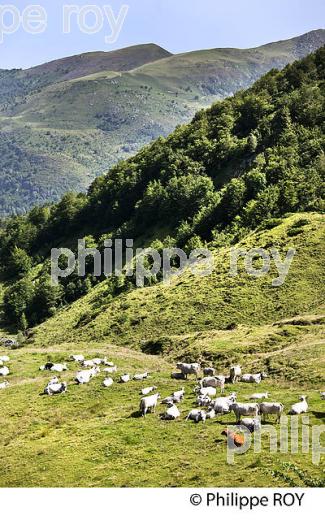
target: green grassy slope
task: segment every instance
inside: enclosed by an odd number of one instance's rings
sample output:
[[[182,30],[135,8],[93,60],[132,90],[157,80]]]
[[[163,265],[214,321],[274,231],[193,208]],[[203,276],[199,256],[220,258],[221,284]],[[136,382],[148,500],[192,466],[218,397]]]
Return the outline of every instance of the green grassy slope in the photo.
[[[241,324],[267,324],[282,318],[288,318],[297,314],[319,312],[325,306],[323,286],[325,278],[324,263],[324,217],[316,214],[294,215],[285,219],[282,224],[270,230],[258,231],[249,235],[237,247],[248,249],[255,247],[262,247],[268,250],[273,247],[278,248],[283,258],[290,247],[297,250],[285,283],[279,288],[272,287],[271,282],[277,275],[273,264],[270,272],[266,277],[252,278],[243,270],[243,264],[239,262],[239,276],[234,278],[229,276],[230,253],[228,247],[214,251],[214,272],[206,277],[198,278],[188,271],[173,280],[169,286],[162,283],[151,287],[137,289],[112,299],[107,293],[106,282],[101,283],[86,296],[35,329],[34,341],[38,344],[56,343],[75,340],[76,337],[83,340],[104,340],[116,343],[140,346],[144,341],[161,339],[162,337],[218,329],[224,329],[232,323]],[[294,227],[304,216],[308,223],[300,227]]]
[[[200,51],[167,57],[164,50],[152,45],[134,47],[111,53],[92,53],[57,61],[26,71],[0,71],[0,141],[6,143],[1,150],[0,173],[2,196],[0,213],[18,212],[37,203],[56,200],[69,189],[85,190],[93,178],[107,170],[120,159],[128,156],[156,137],[170,133],[178,124],[189,121],[197,110],[250,85],[263,74],[274,67],[282,68],[288,63],[320,47],[325,41],[325,31],[319,30],[294,39],[249,50],[228,49]],[[34,171],[32,190],[28,178],[28,171]],[[42,189],[44,175],[49,189]],[[39,163],[32,160],[35,155],[43,158]],[[67,181],[61,184],[62,176]]]
[[[156,415],[150,414],[144,419],[138,416],[139,390],[148,384],[156,384],[163,397],[183,386],[169,378],[175,364],[158,356],[149,356],[101,342],[67,343],[40,348],[28,347],[10,352],[12,373],[8,378],[11,386],[1,393],[0,415],[2,463],[0,469],[0,486],[47,487],[117,487],[187,486],[191,487],[260,486],[323,486],[324,465],[311,465],[311,454],[291,453],[269,453],[269,433],[262,433],[262,453],[254,453],[253,449],[235,459],[235,467],[226,463],[226,444],[221,432],[226,425],[234,428],[234,415],[230,414],[197,425],[184,420],[189,410],[196,407],[193,391],[195,384],[193,379],[185,382],[186,398],[179,406],[182,418],[172,423],[159,420],[159,415],[166,407],[159,404]],[[293,365],[297,380],[290,381],[271,369],[271,377],[260,385],[246,385],[242,383],[227,386],[227,391],[237,390],[239,400],[245,400],[254,391],[270,391],[273,400],[283,402],[286,412],[302,391],[308,395],[310,426],[321,425],[324,417],[324,407],[318,393],[324,382],[324,326],[316,325],[308,326],[308,332],[301,331],[299,341],[294,331],[295,343],[288,342],[288,363],[285,369],[287,373],[291,372],[290,353],[296,348],[301,365]],[[102,386],[102,374],[86,385],[79,387],[72,382],[78,365],[69,362],[69,370],[63,377],[69,384],[67,395],[49,398],[41,395],[50,375],[37,370],[46,360],[65,361],[72,352],[83,353],[87,356],[106,355],[118,365],[118,372],[114,377],[126,372],[151,371],[151,378],[147,383],[131,382],[123,386],[116,384],[106,390]],[[246,354],[244,360],[246,370],[263,367],[265,352],[257,349],[253,355]],[[254,327],[250,333],[263,344],[265,329]],[[276,341],[267,354],[275,366],[278,359]],[[226,348],[221,344],[216,349],[222,354]],[[282,329],[289,335],[294,326]],[[222,365],[225,372],[229,366],[224,359]],[[275,329],[274,334],[279,334],[280,329]],[[233,345],[234,354],[238,349]]]

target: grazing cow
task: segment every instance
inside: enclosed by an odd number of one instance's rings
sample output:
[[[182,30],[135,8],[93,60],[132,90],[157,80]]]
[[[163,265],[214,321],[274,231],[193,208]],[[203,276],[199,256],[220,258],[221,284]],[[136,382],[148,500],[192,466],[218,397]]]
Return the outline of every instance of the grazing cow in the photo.
[[[247,418],[241,419],[239,427],[240,430],[241,426],[247,428],[251,433],[255,431],[257,431],[261,429],[261,421],[259,417],[256,417],[252,418]]]
[[[190,411],[186,418],[186,421],[191,420],[192,420],[197,423],[201,421],[204,422],[206,421],[206,411],[194,409]]]
[[[303,395],[300,396],[300,400],[299,402],[292,405],[290,410],[289,413],[291,415],[298,415],[303,413],[307,413],[308,409],[307,398],[307,396]]]
[[[4,377],[8,375],[9,375],[10,371],[8,367],[6,366],[2,366],[4,367],[0,367],[0,376],[4,376]]]
[[[240,365],[232,365],[230,368],[230,380],[233,384],[234,383],[239,380],[240,377],[242,373],[242,370]]]
[[[44,394],[51,396],[56,395],[58,395],[66,392],[67,390],[67,383],[65,382],[62,383],[51,380],[47,385],[44,390]]]
[[[196,378],[197,378],[200,371],[200,364],[196,363],[177,363],[176,368],[179,369],[184,375],[186,380],[189,374],[190,375],[192,374],[196,376]]]
[[[258,384],[264,379],[268,377],[266,373],[264,372],[260,372],[262,373],[252,374],[244,374],[240,377],[240,381],[246,383],[254,383]]]
[[[183,400],[185,394],[185,390],[183,386],[182,389],[178,391],[174,392],[173,391],[172,397],[174,401],[175,402],[181,402],[179,401]]]
[[[181,372],[174,372],[171,374],[171,378],[174,379],[180,380],[184,380],[186,379],[185,375]]]
[[[152,387],[147,387],[143,389],[142,389],[140,393],[143,395],[147,395],[152,392],[158,389],[157,388],[156,386],[150,386]]]
[[[201,387],[207,387],[220,388],[222,393],[224,392],[225,384],[225,376],[221,375],[216,375],[218,376],[209,377],[205,377],[199,381]]]
[[[321,399],[325,400],[325,392],[320,392]]]
[[[3,356],[0,356],[0,361],[3,362],[9,362],[10,360],[9,356],[5,355],[1,355]]]
[[[234,403],[236,400],[236,394],[234,393],[227,397],[221,397],[217,398],[211,402],[209,409],[210,410],[214,409],[213,410],[218,414],[218,413],[222,414],[231,412],[230,411],[230,405]]]
[[[215,369],[211,367],[205,367],[207,368],[203,368],[203,372],[204,376],[214,376],[215,374]]]
[[[2,390],[8,387],[9,386],[9,382],[7,381],[2,381],[4,382],[0,383],[0,390]]]
[[[202,388],[198,387],[197,392],[200,395],[198,396],[204,397],[208,396],[212,397],[216,396],[216,388],[214,387],[208,386],[210,387],[204,387]]]
[[[269,393],[267,392],[263,392],[265,393],[255,393],[250,396],[249,399],[253,400],[268,399],[269,397]]]
[[[243,435],[241,434],[236,433],[231,430],[227,429],[226,429],[221,432],[221,435],[227,436],[228,444],[231,448],[233,444],[237,447],[240,447],[244,445],[245,440]]]
[[[129,374],[125,374],[121,376],[120,377],[119,382],[122,383],[126,383],[130,381],[130,376]]]
[[[89,383],[89,381],[99,373],[100,373],[100,369],[97,367],[95,367],[88,370],[84,370],[77,373],[75,380],[78,384],[84,384]]]
[[[277,403],[261,402],[259,406],[259,412],[262,417],[262,420],[265,420],[266,416],[269,415],[275,415],[277,416],[277,420],[280,421],[281,414],[282,414],[284,409],[284,405],[281,403]]]
[[[70,356],[70,360],[73,361],[81,363],[83,362],[85,358],[84,357],[82,354],[75,354],[77,355],[72,355]]]
[[[180,417],[180,413],[176,405],[171,403],[168,406],[167,410],[161,415],[161,419],[166,420],[175,420]]]
[[[113,373],[117,372],[117,367],[115,366],[109,366],[111,367],[107,367],[103,369],[103,372],[108,373]]]
[[[153,411],[155,414],[155,410],[158,403],[158,399],[160,398],[160,394],[156,392],[156,394],[142,398],[140,402],[140,410],[142,414],[143,417],[145,417],[148,411]]]
[[[108,387],[110,387],[113,383],[113,379],[109,377],[107,378],[105,378],[103,382],[103,386],[107,388]]]
[[[148,378],[149,374],[148,372],[144,372],[146,373],[139,374],[135,374],[133,378],[133,379],[137,381],[141,381]]]
[[[259,411],[259,404],[255,403],[232,403],[229,408],[229,409],[233,411],[236,417],[237,422],[239,422],[241,418],[241,416],[249,416],[253,415],[257,416]]]

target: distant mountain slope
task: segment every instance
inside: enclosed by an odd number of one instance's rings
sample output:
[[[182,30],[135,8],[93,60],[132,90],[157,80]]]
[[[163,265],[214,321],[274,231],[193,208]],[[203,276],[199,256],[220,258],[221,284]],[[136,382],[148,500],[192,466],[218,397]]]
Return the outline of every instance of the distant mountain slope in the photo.
[[[91,53],[55,61],[26,71],[0,71],[0,184],[2,192],[0,214],[24,212],[33,205],[56,200],[69,189],[84,191],[93,179],[155,138],[169,134],[178,124],[189,121],[197,110],[250,85],[271,68],[282,68],[297,58],[307,54],[325,43],[325,30],[318,30],[293,39],[247,50],[229,49],[215,49],[172,56],[166,51],[155,45],[137,46],[110,53]],[[28,175],[32,171],[32,182]]]

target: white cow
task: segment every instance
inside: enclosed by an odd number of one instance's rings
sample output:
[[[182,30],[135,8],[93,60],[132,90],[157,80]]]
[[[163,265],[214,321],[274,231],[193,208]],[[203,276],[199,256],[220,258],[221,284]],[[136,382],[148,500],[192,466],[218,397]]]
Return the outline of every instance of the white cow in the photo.
[[[307,396],[303,395],[300,396],[300,400],[299,402],[292,405],[290,410],[289,413],[291,415],[298,415],[303,413],[307,413],[308,409],[307,398]]]
[[[265,393],[255,393],[250,396],[249,399],[253,400],[268,399],[269,397],[269,393],[267,392],[263,392]]]
[[[4,382],[0,383],[0,390],[2,390],[8,387],[9,386],[9,382],[7,381],[2,381]]]
[[[107,360],[106,356],[105,358],[94,358],[90,361],[93,361],[94,365],[98,366],[103,365],[105,365],[107,361]]]
[[[67,390],[67,383],[65,382],[59,383],[61,382],[53,382],[53,380],[48,383],[44,390],[44,394],[46,394],[50,396],[61,394],[66,392]]]
[[[126,383],[130,381],[130,375],[128,374],[123,374],[125,375],[121,375],[119,381],[121,383]]]
[[[70,356],[70,360],[73,361],[82,363],[83,362],[85,358],[84,359],[84,355],[80,354],[75,354],[77,355],[72,355]]]
[[[107,378],[105,378],[103,382],[103,386],[106,387],[110,387],[113,383],[113,379],[109,377]]]
[[[325,392],[320,392],[321,399],[325,400]]]
[[[188,420],[192,420],[197,423],[201,421],[204,422],[206,421],[206,411],[194,409],[190,411],[186,418],[186,422]]]
[[[230,407],[236,400],[236,394],[234,393],[229,396],[225,397],[219,397],[212,401],[211,402],[209,409],[212,410],[212,409],[217,413],[221,413],[221,414],[230,412]]]
[[[240,365],[232,365],[230,368],[230,380],[233,384],[234,383],[239,380],[240,377],[242,373],[242,370]]]
[[[242,426],[246,428],[251,432],[257,431],[261,429],[261,421],[259,417],[256,417],[252,418],[247,418],[241,419],[240,423],[239,428]]]
[[[208,396],[198,396],[197,401],[197,405],[202,407],[209,406],[210,406],[212,401],[210,397]]]
[[[172,397],[175,403],[176,402],[181,402],[179,401],[183,400],[185,394],[185,390],[183,386],[182,389],[178,391],[173,392]]]
[[[5,355],[1,355],[3,356],[0,356],[0,361],[5,362],[9,362],[10,360],[9,356]]]
[[[284,405],[281,403],[277,403],[261,402],[259,406],[259,412],[262,416],[262,420],[265,420],[266,416],[269,415],[276,415],[279,422],[284,409]]]
[[[150,386],[152,387],[147,387],[143,389],[142,389],[140,393],[143,395],[147,395],[151,393],[156,390],[157,390],[157,387],[155,386]]]
[[[160,394],[156,392],[156,394],[142,398],[140,402],[140,410],[141,412],[143,417],[145,417],[148,411],[153,411],[155,414],[155,410],[158,403],[158,399],[160,398]]]
[[[215,418],[216,414],[215,410],[213,409],[211,410],[209,410],[206,414],[206,419],[211,419]]]
[[[149,374],[148,372],[144,372],[146,373],[139,374],[135,374],[133,378],[133,379],[137,381],[141,381],[148,378]]]
[[[209,387],[198,388],[197,391],[198,395],[202,397],[208,397],[206,396],[212,397],[216,396],[216,388],[214,387],[209,386]]]
[[[200,371],[200,364],[198,363],[177,363],[176,368],[180,370],[182,372],[186,379],[187,379],[187,376],[191,374],[195,375],[197,378]]]
[[[88,368],[92,368],[96,365],[95,364],[93,360],[83,360],[82,365],[83,367]]]
[[[6,366],[2,366],[4,367],[0,367],[0,376],[4,376],[4,377],[8,375],[9,375],[10,371],[8,367]]]
[[[234,411],[234,413],[236,417],[237,422],[239,422],[241,418],[241,416],[249,416],[253,415],[257,416],[259,411],[259,404],[257,403],[232,403],[229,408],[230,410]]]
[[[224,392],[225,384],[225,380],[226,380],[225,376],[221,375],[216,375],[218,376],[209,377],[205,377],[200,380],[199,383],[201,387],[207,387],[220,388],[222,393]]]
[[[117,372],[117,367],[115,366],[109,366],[111,367],[107,367],[103,369],[103,372],[108,373],[113,373]]]
[[[258,384],[264,379],[268,377],[266,373],[262,372],[261,373],[253,374],[244,374],[240,377],[240,381],[246,383],[254,383]]]
[[[169,404],[167,410],[161,415],[161,419],[166,420],[176,420],[179,416],[180,418],[180,413],[176,405],[174,404]]]
[[[77,373],[75,380],[78,384],[84,384],[89,383],[89,381],[99,373],[100,373],[100,369],[97,367],[95,367],[90,369],[81,371]]]
[[[47,370],[57,372],[62,372],[68,370],[67,364],[47,362],[46,364],[40,367],[40,370],[43,371]]]

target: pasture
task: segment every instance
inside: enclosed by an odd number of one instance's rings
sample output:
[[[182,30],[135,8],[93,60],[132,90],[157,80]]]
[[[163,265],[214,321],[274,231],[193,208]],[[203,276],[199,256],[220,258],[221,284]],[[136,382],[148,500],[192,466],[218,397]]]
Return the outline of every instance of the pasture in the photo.
[[[268,434],[262,434],[262,451],[256,455],[251,447],[247,453],[235,457],[235,465],[228,465],[226,458],[226,443],[220,432],[228,425],[235,429],[235,418],[233,413],[217,417],[204,423],[185,422],[186,415],[193,408],[197,408],[194,392],[195,379],[192,375],[188,381],[174,381],[169,376],[176,366],[172,360],[102,343],[64,344],[43,348],[28,346],[12,351],[1,349],[0,354],[10,354],[10,374],[7,378],[11,385],[0,393],[0,440],[1,448],[0,487],[139,487],[254,486],[318,486],[324,484],[324,464],[312,465],[310,454],[297,453],[270,453],[268,449]],[[69,382],[67,394],[52,397],[41,395],[52,374],[39,371],[39,366],[47,361],[64,362],[73,354],[82,353],[87,357],[106,356],[118,366],[118,374],[113,374],[114,384],[109,389],[102,386],[104,374],[100,374],[88,384],[79,386],[73,382],[79,366],[76,362],[68,362],[69,371],[61,374],[61,380]],[[240,383],[226,385],[226,394],[236,390],[238,401],[247,401],[247,397],[254,392],[270,391],[272,401],[283,402],[286,412],[302,392],[308,394],[310,427],[324,423],[324,401],[320,400],[318,384],[271,377],[258,385]],[[185,386],[185,399],[178,405],[182,418],[172,422],[160,420],[159,416],[167,407],[159,403],[156,414],[149,414],[143,419],[138,413],[141,387],[157,385],[162,398]],[[132,381],[125,384],[116,383],[120,374],[128,372],[132,375],[146,370],[152,373],[150,379],[142,382]],[[246,355],[247,366],[252,362]]]

